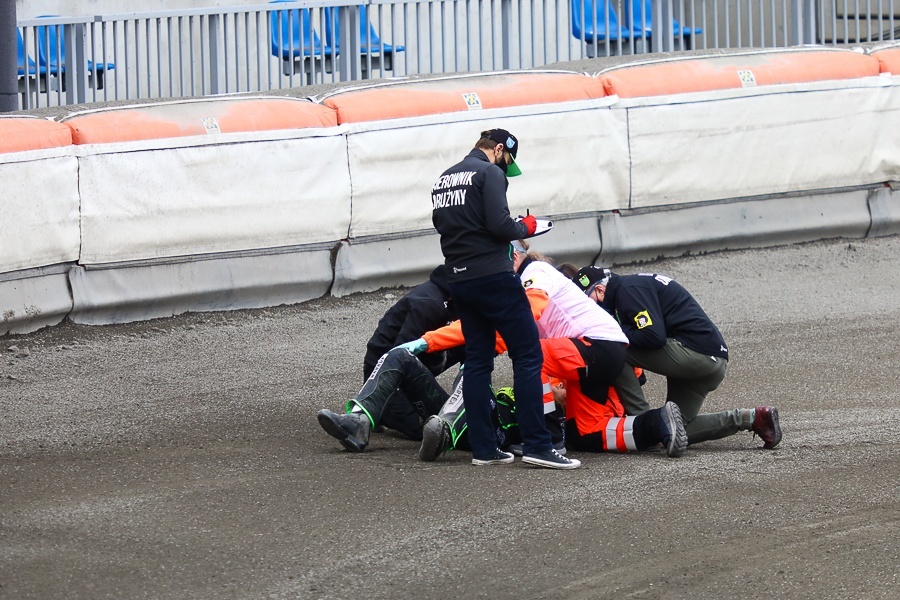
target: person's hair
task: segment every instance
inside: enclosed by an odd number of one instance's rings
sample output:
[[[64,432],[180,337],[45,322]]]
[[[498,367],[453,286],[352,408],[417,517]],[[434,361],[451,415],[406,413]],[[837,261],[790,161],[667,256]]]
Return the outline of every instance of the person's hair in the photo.
[[[524,240],[519,239],[515,243],[526,251],[525,253],[528,258],[539,261],[546,262],[553,265],[553,260],[539,252],[531,250],[528,243]]]
[[[490,138],[491,130],[481,131],[479,140],[476,143],[474,147],[478,149],[489,150],[493,149],[499,142],[495,141]]]
[[[559,271],[568,278],[571,279],[578,273],[579,269],[576,265],[568,262],[564,262],[557,266],[557,270]]]

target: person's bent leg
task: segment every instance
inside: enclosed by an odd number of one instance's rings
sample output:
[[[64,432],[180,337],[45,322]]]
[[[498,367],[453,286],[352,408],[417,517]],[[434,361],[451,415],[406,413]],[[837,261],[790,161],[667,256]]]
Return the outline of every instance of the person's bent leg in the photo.
[[[385,407],[380,420],[380,426],[394,430],[410,440],[420,440],[422,436],[422,418],[402,389],[398,389],[391,401]]]
[[[626,362],[613,384],[618,397],[625,410],[627,415],[638,415],[650,410],[650,406],[646,400],[639,380],[635,373],[634,367]]]
[[[373,427],[380,423],[384,411],[387,405],[399,397],[410,401],[418,414],[424,419],[431,415],[436,414],[448,396],[431,373],[419,360],[404,349],[396,348],[388,352],[380,359],[372,373],[356,397],[348,402],[347,407],[349,411],[359,407],[369,418]],[[396,395],[397,389],[403,389],[405,393],[403,397]]]
[[[765,448],[770,449],[778,445],[782,437],[777,408],[769,406],[759,406],[754,409],[738,409],[713,413],[701,413],[692,421],[686,425],[689,443],[695,444],[710,440],[719,439],[733,435],[740,431],[751,431],[762,438]]]
[[[667,400],[678,404],[687,423],[692,421],[700,412],[708,394],[719,386],[724,379],[727,371],[727,360],[702,355],[688,351],[690,355],[684,360],[692,361],[697,365],[697,369],[703,369],[704,374],[691,378],[667,377]]]
[[[701,442],[729,437],[740,431],[749,431],[753,421],[754,411],[745,409],[730,410],[712,413],[700,413],[692,420],[686,424],[689,444],[696,444]]]
[[[724,378],[727,371],[727,360],[698,353],[685,347],[670,337],[663,348],[654,350],[628,348],[628,361],[634,365],[667,377],[667,401],[675,402],[679,407],[686,422],[690,422],[700,411],[708,393],[717,388]]]

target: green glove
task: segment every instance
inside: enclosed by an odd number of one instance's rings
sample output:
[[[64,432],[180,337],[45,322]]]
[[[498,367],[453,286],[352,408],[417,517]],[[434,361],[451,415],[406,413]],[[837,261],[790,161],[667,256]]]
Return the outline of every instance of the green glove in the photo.
[[[414,356],[426,352],[428,349],[428,344],[425,339],[421,338],[415,340],[401,344],[394,349],[400,348],[404,349]]]

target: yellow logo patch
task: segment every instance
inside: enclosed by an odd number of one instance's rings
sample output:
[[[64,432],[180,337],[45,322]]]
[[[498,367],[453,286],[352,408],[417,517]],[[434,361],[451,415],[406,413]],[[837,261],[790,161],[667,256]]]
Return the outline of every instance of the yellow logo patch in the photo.
[[[645,310],[640,312],[635,315],[634,320],[635,324],[638,329],[642,329],[652,325],[653,323],[648,311]]]

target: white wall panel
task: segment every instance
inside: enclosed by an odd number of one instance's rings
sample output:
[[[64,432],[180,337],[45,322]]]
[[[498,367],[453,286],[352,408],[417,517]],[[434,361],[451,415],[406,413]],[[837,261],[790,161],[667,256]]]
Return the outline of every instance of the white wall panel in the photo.
[[[900,75],[889,78],[894,86],[887,89],[887,96],[876,124],[876,129],[872,132],[872,145],[870,149],[878,163],[879,172],[885,173],[884,181],[900,181],[900,132],[900,90]]]
[[[636,208],[863,185],[885,181],[887,164],[898,162],[876,145],[877,132],[884,130],[883,111],[898,92],[894,87],[866,87],[853,89],[815,90],[804,92],[762,94],[696,102],[635,106],[628,109],[632,159],[632,208]]]
[[[520,143],[518,160],[524,175],[509,180],[508,200],[513,217],[528,210],[537,215],[562,215],[625,208],[628,195],[628,145],[624,111],[609,110],[610,100],[595,104],[592,109],[570,110],[558,104],[555,112],[514,115],[515,109],[505,109],[506,116],[478,119],[465,112],[461,116],[441,115],[443,122],[411,124],[423,120],[399,119],[381,123],[381,127],[349,133],[348,141],[353,207],[352,237],[431,229],[431,188],[442,172],[465,157],[475,144],[482,130],[501,126],[516,135]]]
[[[0,273],[78,260],[79,230],[78,164],[67,148],[0,156],[0,236]],[[34,160],[26,159],[24,155],[33,156]]]
[[[344,137],[335,136],[225,144],[201,144],[185,147],[182,140],[172,140],[174,147],[132,151],[125,143],[119,151],[111,151],[106,145],[96,147],[104,152],[81,157],[82,231],[82,264],[93,264],[300,245],[339,240],[347,235],[350,218],[350,191]]]
[[[55,267],[32,269],[6,275],[0,275],[0,335],[28,333],[44,327],[58,324],[66,317],[73,307],[67,273],[69,266],[59,265]]]

